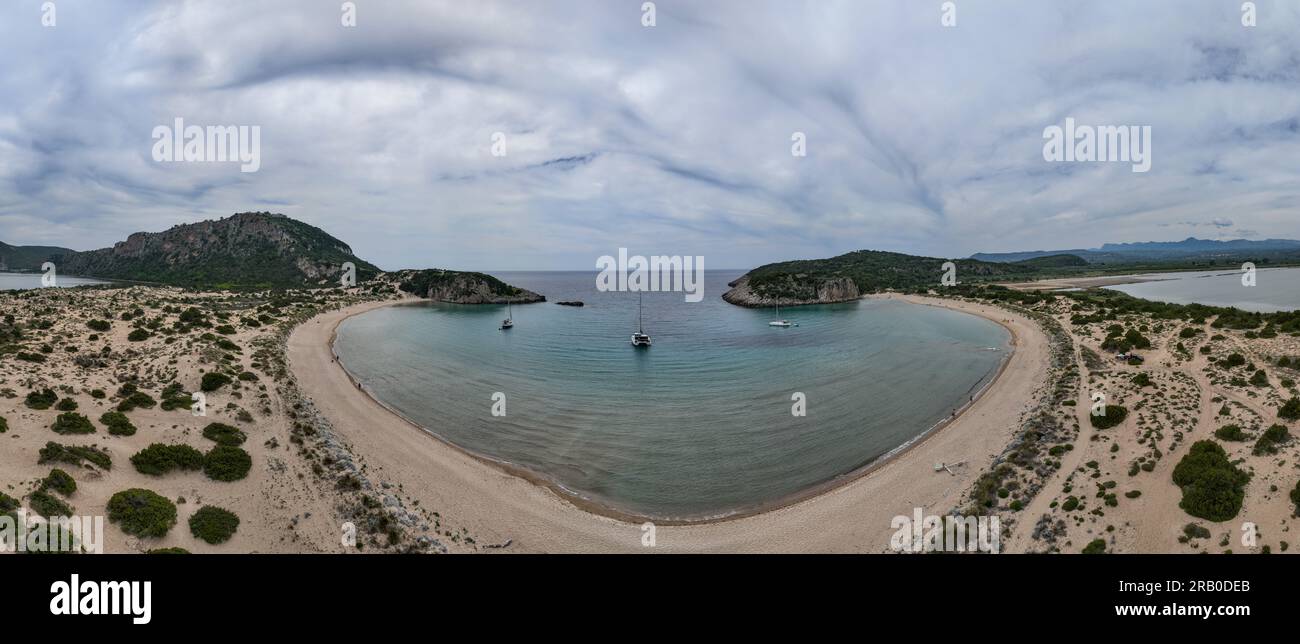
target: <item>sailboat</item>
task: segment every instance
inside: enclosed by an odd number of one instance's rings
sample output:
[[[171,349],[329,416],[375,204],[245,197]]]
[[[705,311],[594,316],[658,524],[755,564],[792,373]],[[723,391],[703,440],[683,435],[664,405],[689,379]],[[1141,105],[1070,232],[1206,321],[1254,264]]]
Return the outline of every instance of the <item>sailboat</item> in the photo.
[[[642,319],[642,299],[641,292],[638,290],[638,331],[631,336],[631,344],[635,347],[648,347],[652,345],[651,337],[643,332]]]
[[[513,328],[512,312],[510,304],[510,300],[507,301],[508,307],[508,315],[506,319],[501,322],[500,330],[508,330]]]
[[[788,320],[780,318],[779,307],[779,303],[776,306],[776,319],[769,322],[769,326],[778,327],[789,327],[794,326],[792,322]]]

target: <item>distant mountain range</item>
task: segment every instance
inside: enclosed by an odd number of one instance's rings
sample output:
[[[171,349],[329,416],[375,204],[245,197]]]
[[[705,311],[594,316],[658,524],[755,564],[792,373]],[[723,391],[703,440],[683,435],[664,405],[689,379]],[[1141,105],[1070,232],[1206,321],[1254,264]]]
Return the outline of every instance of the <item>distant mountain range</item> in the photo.
[[[977,253],[970,257],[975,260],[1002,263],[1017,262],[1049,256],[1064,255],[1077,256],[1089,264],[1131,264],[1147,262],[1163,262],[1209,260],[1236,260],[1263,259],[1300,261],[1300,241],[1283,239],[1249,240],[1207,240],[1190,237],[1182,241],[1168,242],[1108,243],[1094,249],[1074,249],[997,253]]]

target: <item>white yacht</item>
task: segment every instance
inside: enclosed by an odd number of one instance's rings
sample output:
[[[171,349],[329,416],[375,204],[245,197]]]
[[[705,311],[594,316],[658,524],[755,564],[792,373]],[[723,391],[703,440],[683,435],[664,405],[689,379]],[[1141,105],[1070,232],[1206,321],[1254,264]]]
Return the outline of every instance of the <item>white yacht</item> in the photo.
[[[652,343],[651,337],[643,332],[642,319],[642,306],[641,301],[642,299],[641,292],[638,292],[638,331],[631,335],[631,344],[635,347],[649,347]]]
[[[508,330],[513,328],[512,312],[511,308],[510,299],[507,303],[508,307],[508,315],[506,319],[501,322],[500,330]]]
[[[769,326],[778,327],[790,327],[795,325],[789,320],[780,318],[779,307],[779,303],[776,307],[776,319],[769,322]]]

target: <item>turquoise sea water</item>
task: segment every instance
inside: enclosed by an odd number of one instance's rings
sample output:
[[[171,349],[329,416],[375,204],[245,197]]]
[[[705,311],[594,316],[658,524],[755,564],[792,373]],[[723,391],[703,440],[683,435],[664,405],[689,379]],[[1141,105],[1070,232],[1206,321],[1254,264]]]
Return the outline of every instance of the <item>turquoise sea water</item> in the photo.
[[[645,328],[655,342],[650,349],[635,349],[628,341],[637,324],[637,294],[596,292],[594,273],[496,273],[506,281],[546,295],[550,302],[513,307],[514,330],[498,330],[506,307],[424,303],[381,308],[343,322],[335,346],[344,365],[379,399],[417,423],[461,447],[541,474],[572,492],[621,511],[659,518],[695,519],[718,516],[767,504],[858,468],[907,443],[964,404],[994,375],[1007,350],[1010,335],[999,325],[977,317],[932,307],[878,300],[781,310],[798,327],[769,328],[774,312],[732,306],[719,298],[739,272],[708,271],[703,302],[686,304],[681,293],[649,293],[644,296]],[[806,395],[807,416],[795,418],[791,411],[795,391]],[[506,417],[492,416],[493,393],[505,394]],[[555,305],[559,300],[584,300],[583,309]]]
[[[1180,304],[1196,303],[1216,306],[1235,307],[1246,311],[1269,312],[1300,310],[1300,268],[1257,269],[1255,286],[1247,287],[1242,284],[1242,272],[1238,269],[1141,275],[1154,281],[1108,287],[1143,299]]]

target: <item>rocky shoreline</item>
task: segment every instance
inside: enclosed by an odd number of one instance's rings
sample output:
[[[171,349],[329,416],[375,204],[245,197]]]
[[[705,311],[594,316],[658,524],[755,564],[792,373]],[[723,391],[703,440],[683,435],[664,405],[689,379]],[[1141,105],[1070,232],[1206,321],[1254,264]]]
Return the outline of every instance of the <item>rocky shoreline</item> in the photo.
[[[862,295],[854,282],[849,277],[840,277],[827,280],[816,287],[816,298],[769,297],[758,294],[750,287],[748,274],[728,284],[732,288],[722,295],[723,300],[734,305],[750,308],[762,308],[776,306],[798,306],[846,302],[860,299]]]

